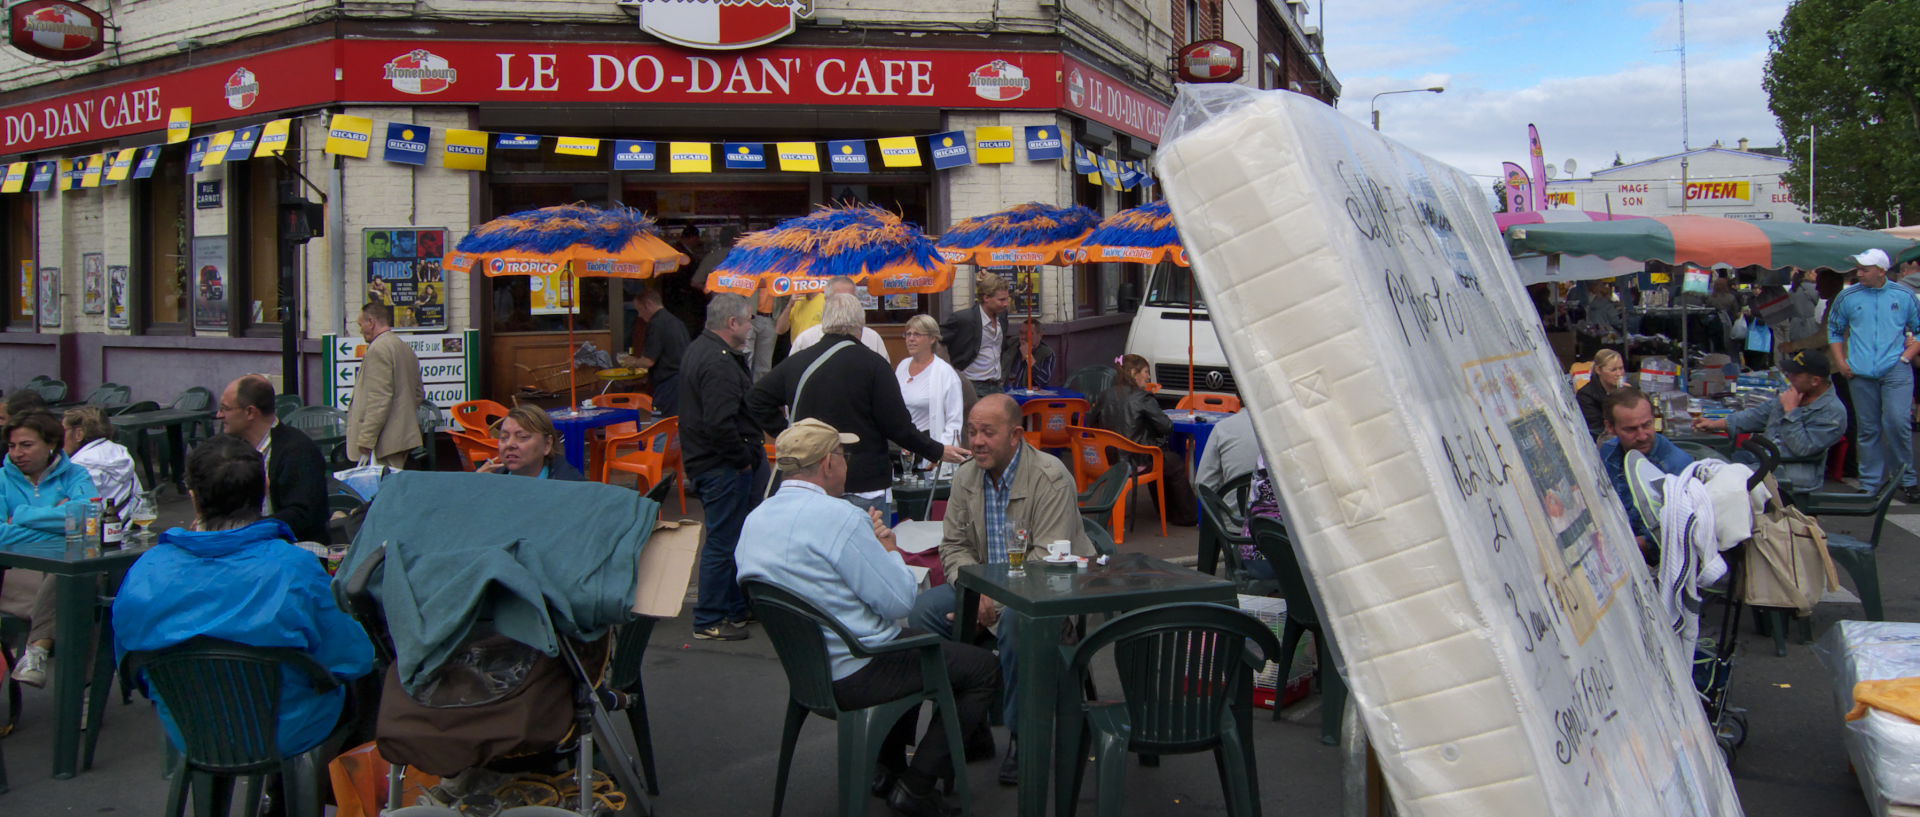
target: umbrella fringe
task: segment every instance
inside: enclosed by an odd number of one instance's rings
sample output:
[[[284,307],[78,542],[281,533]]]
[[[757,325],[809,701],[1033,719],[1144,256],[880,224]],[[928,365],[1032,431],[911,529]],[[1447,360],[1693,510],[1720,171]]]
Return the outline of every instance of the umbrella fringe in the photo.
[[[524,211],[497,218],[477,227],[457,244],[456,251],[479,254],[513,251],[552,254],[573,246],[584,246],[607,253],[619,252],[642,237],[658,237],[660,232],[654,219],[639,210],[622,206],[599,208],[581,204],[571,204]]]
[[[996,213],[963,220],[952,227],[941,238],[937,246],[953,248],[994,247],[1033,247],[1053,244],[1085,235],[1099,225],[1099,216],[1085,206],[1055,207],[1031,201]]]
[[[1108,219],[1081,243],[1083,247],[1109,246],[1118,247],[1150,247],[1177,246],[1182,242],[1166,201],[1158,201],[1118,213]]]

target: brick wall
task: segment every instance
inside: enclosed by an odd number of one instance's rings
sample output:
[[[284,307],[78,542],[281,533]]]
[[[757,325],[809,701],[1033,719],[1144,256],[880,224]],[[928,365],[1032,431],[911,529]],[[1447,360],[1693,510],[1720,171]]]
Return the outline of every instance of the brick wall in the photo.
[[[1054,115],[1046,113],[965,112],[948,114],[947,127],[970,130],[982,126],[1004,125],[1015,127],[1015,161],[1007,164],[973,165],[941,173],[949,221],[931,227],[941,230],[962,219],[982,215],[1027,202],[1055,204],[1072,200],[1072,177],[1059,161],[1027,161],[1022,137],[1026,126],[1049,125],[1066,129],[1067,122]],[[1046,267],[1042,269],[1040,293],[1042,319],[1046,321],[1069,320],[1073,315],[1072,268]],[[973,288],[969,277],[978,269],[969,265],[960,267],[953,293],[954,309],[963,309],[973,304]]]

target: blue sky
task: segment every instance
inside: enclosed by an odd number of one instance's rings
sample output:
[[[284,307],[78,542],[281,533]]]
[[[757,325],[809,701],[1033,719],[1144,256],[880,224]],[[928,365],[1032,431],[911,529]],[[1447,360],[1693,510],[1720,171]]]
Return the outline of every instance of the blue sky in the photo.
[[[1341,111],[1366,122],[1372,96],[1379,91],[1440,85],[1446,93],[1392,95],[1378,99],[1385,134],[1474,175],[1495,176],[1503,159],[1526,165],[1526,125],[1539,125],[1548,161],[1559,165],[1574,157],[1583,171],[1611,164],[1617,151],[1629,163],[1682,149],[1679,53],[1679,4],[1673,0],[1311,0],[1309,20],[1323,27],[1330,67],[1343,84]],[[1778,27],[1787,0],[1687,0],[1686,15],[1691,145],[1696,147],[1748,138],[1756,147],[1779,144],[1778,130],[1761,86],[1769,30]]]

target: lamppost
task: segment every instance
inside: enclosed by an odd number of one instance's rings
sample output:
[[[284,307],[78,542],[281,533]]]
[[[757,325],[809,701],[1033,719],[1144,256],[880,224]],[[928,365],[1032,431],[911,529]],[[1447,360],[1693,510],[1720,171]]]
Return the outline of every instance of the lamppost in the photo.
[[[1374,130],[1380,131],[1380,118],[1377,103],[1378,98],[1385,95],[1409,93],[1429,92],[1438,94],[1444,92],[1446,88],[1439,86],[1433,87],[1387,91],[1374,94],[1370,103],[1371,122]]]

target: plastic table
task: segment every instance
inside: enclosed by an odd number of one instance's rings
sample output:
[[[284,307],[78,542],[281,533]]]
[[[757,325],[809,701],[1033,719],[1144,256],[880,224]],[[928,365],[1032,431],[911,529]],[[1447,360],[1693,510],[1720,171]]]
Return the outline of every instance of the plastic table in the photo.
[[[638,422],[640,418],[638,410],[622,408],[594,408],[575,411],[564,409],[554,409],[549,412],[557,431],[562,435],[566,459],[576,468],[585,474],[587,463],[586,438],[589,431],[623,422]]]
[[[1014,389],[1003,392],[1014,399],[1021,405],[1036,399],[1056,399],[1069,398],[1087,400],[1091,399],[1086,395],[1074,390],[1062,388],[1052,388],[1048,389]]]
[[[185,430],[187,426],[212,419],[215,415],[213,411],[178,409],[161,409],[150,411],[115,415],[108,417],[117,430],[134,432],[142,438],[140,457],[145,460],[144,434],[146,430],[160,428],[165,430],[169,451],[169,460],[174,483],[184,494],[184,462],[186,453]],[[149,485],[153,488],[153,474],[149,466],[147,476]]]
[[[1173,435],[1185,435],[1192,441],[1189,450],[1191,460],[1190,465],[1198,462],[1212,431],[1214,426],[1232,415],[1230,413],[1201,410],[1181,409],[1165,412],[1173,421]]]
[[[1071,617],[1099,613],[1119,613],[1152,605],[1176,602],[1213,602],[1237,605],[1236,589],[1233,582],[1139,554],[1121,554],[1110,565],[1066,570],[1029,561],[1023,575],[1011,575],[1005,563],[961,566],[957,575],[948,577],[959,592],[955,639],[970,644],[980,594],[1001,602],[1014,625],[1020,628],[1018,641],[1019,813],[1023,817],[1041,817],[1048,812],[1048,785],[1054,761],[1054,712],[1064,666],[1060,650],[1062,629]]]
[[[86,648],[98,638],[111,639],[110,617],[97,617],[94,610],[100,596],[98,575],[121,576],[151,545],[67,558],[62,541],[50,543],[51,552],[34,554],[0,549],[0,576],[8,569],[40,570],[53,585],[57,615],[55,639],[66,648],[54,652],[52,676],[55,702],[54,725],[53,778],[72,779],[79,765],[83,695],[93,651]]]

